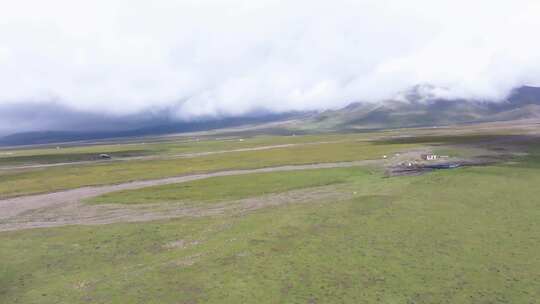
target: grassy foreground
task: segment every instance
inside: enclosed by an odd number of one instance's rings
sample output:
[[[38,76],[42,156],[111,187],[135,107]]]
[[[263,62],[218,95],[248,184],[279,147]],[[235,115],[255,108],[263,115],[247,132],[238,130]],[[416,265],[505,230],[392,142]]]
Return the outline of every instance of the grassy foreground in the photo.
[[[338,187],[342,191],[356,191],[354,198],[337,201],[314,201],[309,204],[293,204],[263,209],[244,215],[232,214],[134,224],[117,224],[91,227],[79,226],[0,233],[0,303],[373,303],[535,303],[540,296],[540,229],[540,191],[540,158],[530,157],[515,164],[441,171],[420,176],[387,178],[361,171],[347,175],[347,180]],[[204,185],[208,192],[221,189],[217,183]],[[209,198],[194,191],[193,197]]]

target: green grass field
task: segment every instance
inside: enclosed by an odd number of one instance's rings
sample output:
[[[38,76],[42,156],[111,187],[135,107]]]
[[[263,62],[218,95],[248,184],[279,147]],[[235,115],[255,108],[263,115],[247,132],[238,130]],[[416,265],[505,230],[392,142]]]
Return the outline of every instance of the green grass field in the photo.
[[[253,174],[233,176],[217,177],[194,181],[186,183],[149,187],[135,190],[113,192],[88,200],[93,204],[149,204],[176,202],[200,204],[205,203],[212,203],[231,200],[236,200],[264,194],[285,192],[291,190],[346,183],[359,174],[359,168],[346,168],[344,169],[327,169]]]
[[[25,155],[5,157],[0,157],[0,166],[24,166],[40,164],[71,163],[69,162],[84,162],[101,160],[98,153],[85,152],[83,153],[72,153],[37,155]],[[120,151],[108,152],[107,154],[114,158],[119,157],[123,158],[126,157],[135,157],[148,155],[148,152],[144,150],[124,150]]]
[[[421,176],[386,178],[360,170],[332,169],[337,179],[344,190],[356,189],[355,198],[338,201],[315,201],[310,204],[288,205],[264,209],[245,215],[229,214],[221,216],[190,218],[135,224],[119,224],[91,227],[77,226],[1,233],[0,257],[4,262],[0,274],[0,299],[7,303],[238,303],[254,301],[262,303],[460,303],[533,303],[540,295],[540,260],[535,258],[540,249],[540,201],[533,198],[540,196],[537,158],[532,157],[515,164],[441,171]],[[230,195],[235,198],[245,196],[244,190],[240,190]],[[311,173],[319,177],[321,172],[303,172],[305,179]],[[197,187],[193,187],[193,198],[200,197]],[[197,185],[213,192],[212,185]]]
[[[335,200],[312,197],[301,203],[283,203],[249,211],[231,209],[218,215],[187,216],[168,220],[88,226],[82,225],[0,232],[0,303],[340,303],[536,303],[540,295],[540,202],[540,146],[530,140],[519,143],[520,151],[528,152],[493,165],[442,170],[416,176],[385,177],[380,171],[366,168],[342,168],[254,174],[218,177],[175,185],[159,186],[107,194],[87,201],[88,206],[106,206],[111,203],[127,207],[143,204],[162,206],[173,203],[202,209],[245,198],[271,199],[273,195],[295,190],[298,196],[322,189],[336,193]],[[313,145],[282,149],[225,154],[186,159],[135,162],[47,169],[1,175],[0,193],[6,194],[38,192],[87,184],[123,181],[135,173],[147,178],[194,172],[288,164],[366,159],[431,142],[423,138],[398,143],[386,142],[353,142]],[[443,142],[464,143],[452,137],[439,137],[436,149],[467,156],[471,147],[443,146]]]
[[[144,142],[139,141],[130,143],[85,145],[75,146],[46,147],[29,149],[10,149],[0,150],[0,165],[15,164],[25,163],[21,158],[26,157],[33,162],[46,164],[61,162],[78,161],[77,156],[82,155],[94,156],[105,153],[122,157],[130,154],[155,155],[161,155],[166,156],[171,155],[212,151],[219,151],[275,145],[352,140],[360,138],[367,139],[374,135],[366,133],[361,136],[354,134],[336,134],[291,136],[274,136],[262,135],[245,137],[235,136],[210,138],[206,137],[198,138],[194,137],[166,138]],[[80,160],[88,160],[82,156]]]
[[[162,178],[200,172],[206,172],[222,170],[256,168],[294,164],[302,164],[349,161],[381,158],[381,155],[409,149],[416,146],[411,144],[378,144],[362,141],[350,141],[341,143],[325,143],[257,151],[250,151],[210,155],[193,158],[182,158],[117,162],[48,168],[25,171],[16,171],[0,172],[0,198],[20,195],[55,191],[93,185],[125,182],[136,180]]]

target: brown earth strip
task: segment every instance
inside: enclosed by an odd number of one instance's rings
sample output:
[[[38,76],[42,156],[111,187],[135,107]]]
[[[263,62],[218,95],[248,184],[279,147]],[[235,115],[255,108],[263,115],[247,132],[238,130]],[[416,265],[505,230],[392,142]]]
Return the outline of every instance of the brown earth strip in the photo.
[[[300,165],[292,165],[240,170],[234,170],[181,176],[152,180],[137,181],[119,184],[85,187],[57,192],[11,198],[0,200],[0,231],[82,224],[94,225],[121,222],[146,221],[150,220],[183,216],[197,216],[217,214],[233,210],[240,212],[258,209],[268,206],[308,199],[313,200],[343,195],[335,192],[323,192],[312,191],[310,195],[300,192],[293,191],[282,194],[274,194],[271,199],[262,199],[258,198],[243,200],[236,204],[214,205],[210,207],[189,207],[177,204],[159,204],[130,206],[122,205],[105,205],[95,206],[83,204],[81,200],[112,192],[124,190],[132,190],[146,187],[186,182],[214,177],[273,172],[278,172],[332,168],[342,168],[359,166],[376,165],[388,167],[398,161],[408,158],[418,158],[421,153],[425,153],[426,149],[418,149],[402,153],[389,159],[366,160],[347,162],[323,163]],[[303,193],[298,198],[295,193]]]
[[[100,225],[121,222],[137,222],[184,217],[214,216],[226,214],[242,214],[264,208],[294,203],[311,203],[319,201],[332,202],[348,198],[352,196],[351,192],[338,191],[332,186],[296,190],[283,193],[260,196],[234,201],[195,207],[178,203],[135,205],[92,205],[84,204],[78,201],[55,205],[35,210],[24,212],[15,217],[0,221],[0,231],[7,231],[36,228],[54,227],[70,225]]]
[[[120,184],[80,188],[51,193],[19,197],[4,200],[0,200],[0,231],[7,230],[6,224],[12,219],[16,217],[35,212],[49,208],[72,208],[81,206],[80,201],[89,198],[116,191],[137,189],[152,186],[186,182],[213,177],[258,173],[288,171],[333,168],[361,166],[380,163],[376,160],[364,160],[362,161],[313,164],[303,165],[293,165],[244,170],[234,170],[174,177],[155,180],[137,181]],[[30,218],[36,220],[35,215]],[[44,214],[39,217],[46,218]]]

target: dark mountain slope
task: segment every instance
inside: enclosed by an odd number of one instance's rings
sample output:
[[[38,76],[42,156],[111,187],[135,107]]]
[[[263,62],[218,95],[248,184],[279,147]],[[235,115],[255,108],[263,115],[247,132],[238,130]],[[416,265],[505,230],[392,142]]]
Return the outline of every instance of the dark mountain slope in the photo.
[[[476,122],[503,121],[533,118],[540,118],[540,87],[522,87],[515,90],[504,101],[483,101],[458,99],[450,100],[437,98],[418,94],[415,89],[405,95],[405,100],[387,100],[380,104],[355,103],[339,110],[323,112],[310,118],[307,123],[310,129],[363,129],[409,127],[432,126]]]
[[[236,117],[217,119],[208,119],[199,121],[185,122],[179,122],[168,120],[162,122],[158,121],[145,127],[128,130],[105,130],[83,131],[66,131],[62,130],[56,131],[41,131],[17,133],[0,138],[0,146],[30,145],[69,142],[75,141],[96,140],[115,138],[137,137],[144,136],[203,131],[232,127],[251,124],[259,124],[284,120],[293,117],[301,116],[301,113],[267,114],[258,114]]]

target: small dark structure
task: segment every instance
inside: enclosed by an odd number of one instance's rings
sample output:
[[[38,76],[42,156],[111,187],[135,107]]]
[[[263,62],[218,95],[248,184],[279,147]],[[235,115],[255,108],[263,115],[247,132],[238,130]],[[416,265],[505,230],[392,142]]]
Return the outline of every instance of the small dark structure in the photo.
[[[111,159],[112,157],[110,155],[106,154],[100,154],[99,157],[101,159]]]
[[[468,165],[464,163],[442,163],[424,164],[418,163],[406,162],[390,168],[387,172],[388,172],[390,176],[413,175],[418,175],[436,170],[447,169],[453,169]]]
[[[435,169],[451,169],[460,167],[460,164],[458,163],[444,163],[446,164],[441,164],[425,165],[424,168]]]

